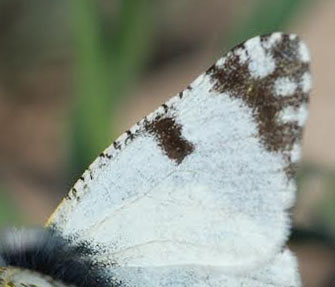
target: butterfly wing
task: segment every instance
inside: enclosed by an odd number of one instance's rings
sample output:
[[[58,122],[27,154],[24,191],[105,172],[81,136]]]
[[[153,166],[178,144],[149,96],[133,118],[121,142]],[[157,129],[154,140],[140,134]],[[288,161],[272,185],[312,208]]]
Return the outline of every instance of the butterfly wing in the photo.
[[[268,287],[295,287],[301,285],[299,277],[296,259],[287,249],[277,255],[271,263],[256,270],[241,274],[227,273],[223,273],[220,268],[206,267],[197,265],[160,267],[133,267],[117,268],[113,270],[114,274],[119,279],[120,286],[143,287],[155,287],[159,286],[170,287],[237,287],[247,286]]]
[[[294,169],[300,157],[300,140],[307,113],[308,94],[310,89],[309,57],[306,46],[294,35],[274,34],[251,39],[233,49],[183,91],[139,122],[119,138],[98,157],[78,181],[47,223],[75,243],[84,243],[93,250],[98,262],[125,267],[153,267],[175,265],[202,265],[218,267],[222,270],[246,270],[268,261],[282,250],[289,232],[289,218],[287,210],[293,206],[295,195]]]

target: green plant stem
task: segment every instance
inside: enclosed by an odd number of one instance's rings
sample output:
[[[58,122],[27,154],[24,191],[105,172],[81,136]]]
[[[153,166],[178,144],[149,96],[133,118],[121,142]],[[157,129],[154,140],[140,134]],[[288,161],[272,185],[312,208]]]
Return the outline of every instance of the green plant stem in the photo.
[[[72,7],[74,23],[76,66],[76,92],[71,119],[72,155],[72,170],[76,173],[80,172],[105,148],[110,144],[116,124],[113,120],[113,115],[116,110],[120,100],[126,96],[138,75],[145,61],[151,42],[152,35],[151,10],[151,0],[119,0],[119,16],[112,35],[103,35],[102,24],[99,17],[99,11],[95,1],[85,0],[75,0]],[[110,44],[105,42],[109,40]]]

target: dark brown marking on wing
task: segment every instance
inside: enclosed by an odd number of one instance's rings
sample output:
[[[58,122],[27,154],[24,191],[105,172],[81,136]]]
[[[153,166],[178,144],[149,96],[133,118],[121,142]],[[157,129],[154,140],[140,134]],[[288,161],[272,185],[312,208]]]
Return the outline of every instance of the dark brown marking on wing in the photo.
[[[86,169],[88,170],[89,174],[91,180],[93,180],[93,172],[90,168]]]
[[[181,125],[177,124],[174,118],[170,117],[158,117],[154,121],[145,123],[145,130],[154,135],[158,141],[159,145],[167,156],[178,164],[179,164],[183,161],[185,157],[192,153],[194,150],[193,144],[186,140],[182,135],[182,129]]]
[[[165,113],[169,112],[168,111],[168,107],[165,103],[163,104],[162,105],[163,108]]]
[[[72,188],[67,196],[67,199],[75,198],[77,193],[77,190],[74,188]]]
[[[213,65],[206,73],[211,76],[214,83],[214,89],[221,93],[226,92],[232,97],[242,99],[252,110],[253,114],[258,126],[259,137],[267,150],[273,152],[282,152],[288,163],[286,170],[287,175],[291,178],[294,174],[295,168],[288,153],[292,150],[293,144],[301,140],[302,128],[295,122],[283,123],[278,120],[279,113],[284,109],[289,106],[297,108],[302,104],[308,102],[308,94],[303,92],[299,86],[292,96],[282,97],[274,95],[274,86],[275,82],[278,78],[287,77],[297,84],[300,82],[303,74],[309,71],[309,64],[301,61],[299,57],[299,38],[290,39],[288,35],[282,35],[282,37],[271,49],[265,49],[266,53],[271,53],[275,61],[276,67],[274,71],[269,75],[263,78],[258,79],[251,76],[247,62],[241,64],[239,56],[235,51],[240,48],[245,49],[243,43],[231,51],[227,56],[224,68]],[[261,36],[261,42],[267,41],[270,36]]]
[[[127,130],[126,133],[127,137],[125,138],[124,143],[127,145],[129,143],[135,138],[136,134],[137,133],[134,133],[129,130]]]
[[[120,143],[116,141],[114,141],[113,144],[113,146],[115,150],[119,150],[121,147]]]
[[[71,188],[70,192],[69,192],[65,198],[67,200],[77,199],[76,200],[80,197],[77,196],[77,190],[75,188]]]

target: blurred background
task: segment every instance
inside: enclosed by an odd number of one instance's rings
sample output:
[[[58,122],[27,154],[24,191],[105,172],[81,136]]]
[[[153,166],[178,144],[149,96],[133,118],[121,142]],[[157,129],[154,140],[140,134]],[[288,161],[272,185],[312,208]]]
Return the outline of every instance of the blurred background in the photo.
[[[294,230],[289,244],[298,256],[305,286],[335,286],[335,98],[335,0],[282,0],[278,1],[260,0],[214,0],[210,1],[196,0],[98,0],[48,0],[0,0],[0,227],[11,225],[43,224],[61,199],[92,160],[122,132],[166,100],[180,91],[234,45],[256,35],[280,30],[299,34],[311,48],[314,86],[310,109],[310,116],[305,133],[303,158],[298,175],[299,192],[297,205],[294,211]]]

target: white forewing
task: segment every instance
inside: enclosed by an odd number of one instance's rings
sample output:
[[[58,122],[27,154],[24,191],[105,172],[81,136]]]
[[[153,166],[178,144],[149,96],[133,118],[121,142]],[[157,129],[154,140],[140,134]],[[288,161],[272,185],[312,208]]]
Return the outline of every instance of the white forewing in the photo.
[[[292,206],[295,197],[294,168],[299,156],[301,129],[306,118],[309,87],[308,78],[307,52],[297,37],[276,33],[272,35],[252,39],[234,49],[197,79],[185,90],[139,122],[123,135],[94,162],[75,185],[69,194],[47,223],[75,242],[88,242],[95,252],[97,262],[125,267],[129,270],[145,267],[150,268],[140,272],[143,276],[154,267],[160,266],[168,272],[175,272],[165,266],[188,265],[203,265],[219,268],[220,272],[246,272],[270,261],[282,248],[288,235],[289,219],[286,210]],[[239,285],[219,285],[227,276],[220,273],[216,282],[205,285],[200,279],[198,284],[181,286],[243,286]],[[200,273],[196,276],[211,278],[212,274]],[[146,286],[179,286],[160,283]],[[292,286],[288,285],[270,285],[265,282],[262,286]],[[274,271],[278,266],[274,263],[269,268]],[[180,275],[186,278],[188,273]]]

